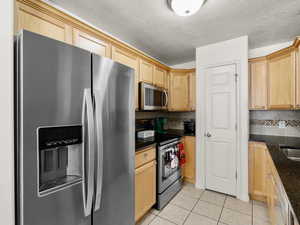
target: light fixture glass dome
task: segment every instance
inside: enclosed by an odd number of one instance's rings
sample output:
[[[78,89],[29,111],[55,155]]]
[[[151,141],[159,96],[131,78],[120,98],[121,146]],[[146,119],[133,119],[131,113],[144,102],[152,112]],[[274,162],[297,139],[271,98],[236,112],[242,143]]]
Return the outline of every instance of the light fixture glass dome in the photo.
[[[205,0],[169,0],[171,8],[177,15],[182,16],[189,16],[194,14],[200,9],[203,4]]]

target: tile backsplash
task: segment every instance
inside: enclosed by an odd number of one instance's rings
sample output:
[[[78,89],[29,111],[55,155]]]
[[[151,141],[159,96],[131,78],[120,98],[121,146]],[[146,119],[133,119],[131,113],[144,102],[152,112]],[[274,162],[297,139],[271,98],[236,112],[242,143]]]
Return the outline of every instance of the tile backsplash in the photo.
[[[300,111],[250,111],[250,134],[270,135],[277,136],[287,136],[300,137]]]
[[[183,123],[185,120],[194,119],[195,119],[195,112],[136,112],[136,119],[148,119],[160,117],[166,117],[167,119],[166,129],[184,129]]]

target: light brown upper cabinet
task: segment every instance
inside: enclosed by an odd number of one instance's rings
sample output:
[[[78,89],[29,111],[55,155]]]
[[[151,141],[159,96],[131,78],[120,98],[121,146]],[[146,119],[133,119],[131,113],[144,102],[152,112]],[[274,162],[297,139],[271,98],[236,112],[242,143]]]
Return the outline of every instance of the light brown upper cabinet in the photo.
[[[300,38],[299,36],[297,40],[299,44],[297,48],[296,55],[296,102],[295,107],[298,109],[300,109]]]
[[[249,78],[250,94],[249,92],[250,98],[250,106],[249,108],[253,110],[262,110],[267,109],[267,61],[266,57],[259,57],[261,58],[257,58],[249,60]]]
[[[140,81],[152,84],[153,83],[154,69],[155,68],[153,64],[149,62],[142,59],[140,59],[140,63],[139,67],[140,71]]]
[[[135,105],[137,110],[139,106],[138,99],[138,89],[139,75],[138,70],[139,72],[139,59],[136,55],[131,53],[127,50],[121,48],[115,47],[117,46],[112,46],[112,58],[113,60],[128,66],[134,69],[135,69]]]
[[[168,71],[165,76],[164,84],[164,88],[168,90],[170,89],[169,84],[170,78],[170,74]]]
[[[53,17],[51,17],[44,13],[21,3],[17,2],[16,5],[16,26],[15,28],[16,32],[23,29],[36,33],[46,36],[53,39],[72,44],[72,28],[68,25],[61,21]]]
[[[268,62],[268,109],[293,109],[295,104],[295,68],[296,70],[295,62],[296,64],[295,56],[295,52],[292,47],[290,47],[280,51],[267,56]]]
[[[196,79],[195,72],[191,72],[189,75],[189,103],[190,109],[191,111],[195,111],[196,109]]]
[[[170,77],[169,102],[170,100],[168,107],[169,111],[189,111],[189,73],[188,73],[181,71],[173,71],[170,73]]]
[[[156,66],[154,72],[153,81],[154,85],[158,86],[159,87],[165,88],[165,83],[167,71],[161,68]]]
[[[73,44],[78,47],[82,48],[88,51],[92,52],[101,56],[109,57],[110,59],[111,55],[111,47],[110,43],[90,35],[79,30],[74,28],[73,31]]]

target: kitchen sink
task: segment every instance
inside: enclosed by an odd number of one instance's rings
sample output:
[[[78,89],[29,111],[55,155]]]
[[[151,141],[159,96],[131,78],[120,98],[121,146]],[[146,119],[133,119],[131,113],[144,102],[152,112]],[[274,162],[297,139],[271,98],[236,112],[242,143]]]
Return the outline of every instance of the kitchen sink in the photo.
[[[284,148],[283,146],[282,150],[285,156],[289,159],[293,161],[299,161],[300,163],[300,149],[292,148]]]

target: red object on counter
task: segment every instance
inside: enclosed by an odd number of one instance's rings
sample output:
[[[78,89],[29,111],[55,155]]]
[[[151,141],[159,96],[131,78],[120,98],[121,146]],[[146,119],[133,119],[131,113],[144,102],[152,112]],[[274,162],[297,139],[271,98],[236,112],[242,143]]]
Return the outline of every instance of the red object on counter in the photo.
[[[180,166],[183,166],[186,162],[186,157],[184,147],[185,146],[181,143],[179,143],[178,146],[179,150],[179,154],[178,159],[179,157],[179,162]]]

